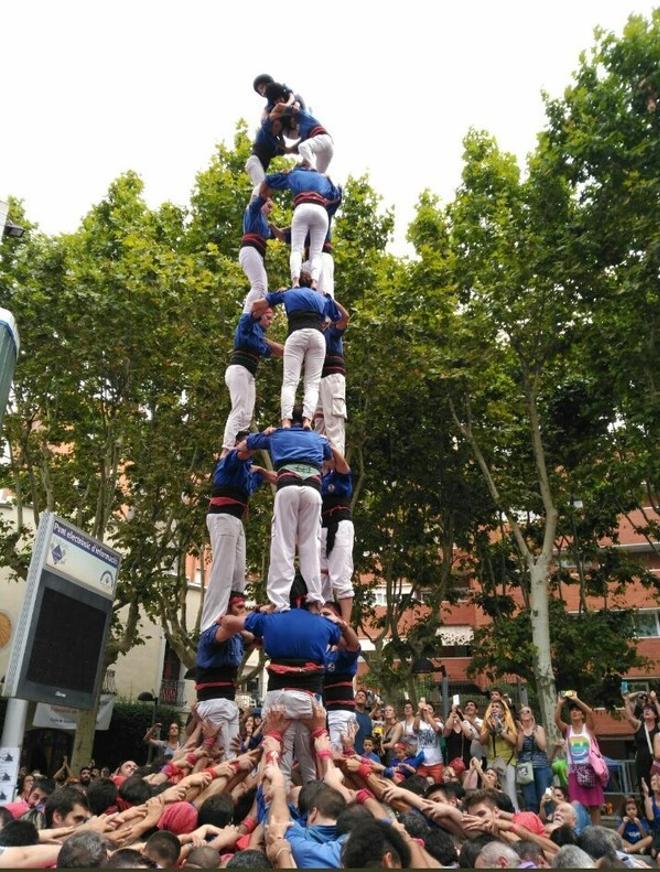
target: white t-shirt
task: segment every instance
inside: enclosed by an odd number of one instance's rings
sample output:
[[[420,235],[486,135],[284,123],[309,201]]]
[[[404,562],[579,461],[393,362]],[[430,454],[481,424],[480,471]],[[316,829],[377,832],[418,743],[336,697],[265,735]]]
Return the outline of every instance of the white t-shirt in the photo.
[[[424,721],[420,722],[418,733],[418,752],[423,752],[424,756],[424,765],[430,766],[442,763],[443,759],[441,746],[442,732],[442,722],[436,719],[436,725],[439,725],[439,732],[435,732],[431,725]]]

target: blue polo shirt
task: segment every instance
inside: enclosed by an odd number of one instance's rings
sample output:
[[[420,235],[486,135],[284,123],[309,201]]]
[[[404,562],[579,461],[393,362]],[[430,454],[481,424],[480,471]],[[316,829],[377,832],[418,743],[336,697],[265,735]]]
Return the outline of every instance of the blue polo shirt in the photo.
[[[312,825],[305,828],[298,823],[294,823],[286,830],[285,837],[290,844],[294,860],[299,868],[342,868],[341,853],[343,845],[347,838],[347,834],[337,837],[335,825]]]
[[[323,128],[323,132],[327,133],[327,131],[317,119],[309,113],[301,109],[295,112],[295,119],[297,123],[300,139],[303,141],[309,138],[314,128]]]
[[[244,643],[241,635],[237,634],[222,642],[217,642],[215,638],[218,628],[217,624],[214,624],[201,633],[198,643],[196,659],[196,667],[204,669],[209,669],[227,666],[239,666],[244,655]]]
[[[309,288],[302,287],[300,288],[292,288],[285,291],[279,291],[269,292],[265,298],[271,307],[283,304],[288,317],[294,316],[298,313],[304,313],[313,312],[318,314],[320,323],[326,317],[333,321],[340,320],[341,314],[332,298]]]
[[[341,200],[342,190],[340,186],[335,186],[327,176],[311,169],[294,169],[288,172],[273,173],[266,176],[266,185],[273,190],[290,190],[295,197],[300,194],[313,192],[330,201]]]
[[[252,460],[248,459],[240,459],[236,449],[232,449],[217,463],[213,475],[213,488],[231,488],[242,491],[248,498],[263,484],[263,477],[261,473],[252,470]]]
[[[289,611],[271,614],[254,612],[249,614],[245,621],[245,628],[257,638],[262,639],[265,652],[272,659],[298,660],[324,663],[330,646],[338,644],[341,637],[340,627],[323,616],[311,613],[303,609],[296,608]]]
[[[263,197],[257,196],[249,203],[244,212],[243,223],[243,234],[255,234],[266,240],[274,237],[267,218],[263,214],[261,210],[266,201]]]
[[[245,313],[240,316],[239,321],[234,334],[234,349],[248,349],[260,356],[267,357],[271,356],[271,349],[265,339],[265,332],[260,323],[260,316],[254,316],[250,313]]]
[[[279,428],[269,435],[261,433],[251,434],[247,437],[247,446],[249,450],[262,449],[268,450],[276,470],[286,463],[305,463],[320,469],[324,460],[330,459],[332,452],[328,440],[313,431],[305,430],[298,426],[288,428]]]
[[[344,497],[350,499],[352,495],[352,477],[351,473],[340,473],[335,470],[331,470],[322,476],[321,483],[321,492],[323,497],[330,496]]]

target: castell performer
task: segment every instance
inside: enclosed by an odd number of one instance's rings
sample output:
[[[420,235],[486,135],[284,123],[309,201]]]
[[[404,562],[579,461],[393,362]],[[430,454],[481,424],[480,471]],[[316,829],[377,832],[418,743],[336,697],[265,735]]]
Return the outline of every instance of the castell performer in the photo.
[[[334,299],[334,262],[331,227],[329,227],[323,245],[321,255],[321,271],[316,290]],[[273,227],[273,235],[286,245],[291,246],[291,227],[281,229]],[[309,235],[305,241],[303,255],[305,259],[302,265],[302,272],[310,273],[309,248]]]
[[[339,302],[334,301],[341,317],[337,320],[326,324],[324,331],[326,350],[319,389],[319,401],[314,418],[314,425],[316,430],[327,437],[332,444],[344,455],[345,451],[346,393],[346,373],[343,344],[343,337],[349,321],[349,313]]]
[[[290,777],[294,748],[303,783],[316,779],[316,771],[311,751],[309,731],[300,721],[313,715],[313,700],[320,700],[322,689],[325,660],[331,647],[339,644],[341,638],[346,636],[348,628],[334,615],[322,616],[317,603],[305,603],[305,582],[298,575],[287,603],[287,611],[276,613],[253,612],[241,617],[225,616],[222,620],[220,638],[226,638],[245,629],[263,643],[263,648],[270,661],[267,667],[268,687],[262,711],[264,717],[270,708],[281,708],[291,722],[283,737],[283,753],[281,765],[286,776]]]
[[[334,449],[332,462],[334,466],[322,476],[321,486],[322,502],[321,559],[321,577],[324,602],[329,604],[336,598],[342,618],[350,622],[354,596],[354,590],[352,580],[354,565],[353,561],[354,533],[351,504],[352,490],[352,478],[350,468],[341,454]]]
[[[201,623],[202,632],[213,625],[218,617],[226,613],[232,590],[242,593],[245,588],[246,550],[243,520],[247,512],[249,498],[264,481],[275,482],[275,474],[261,467],[253,465],[249,454],[233,448],[220,459],[214,471],[212,495],[209,504],[206,520],[211,542],[212,563],[204,601]],[[245,430],[237,433],[237,439],[241,442],[250,432]]]
[[[288,609],[290,592],[295,576],[295,553],[298,546],[300,571],[307,584],[307,602],[322,605],[324,601],[320,573],[321,470],[325,460],[329,460],[336,452],[327,440],[315,432],[302,428],[302,416],[300,408],[296,407],[293,413],[293,426],[289,428],[269,428],[262,433],[251,434],[237,447],[242,451],[268,450],[277,475],[277,488],[274,503],[267,591],[270,602],[280,611]]]
[[[225,372],[225,382],[230,393],[231,409],[227,419],[223,439],[223,452],[231,450],[235,444],[237,431],[248,429],[252,420],[256,398],[256,374],[260,358],[274,356],[281,357],[284,351],[283,346],[266,338],[265,333],[273,321],[273,310],[267,305],[261,307],[259,314],[245,313],[241,315],[234,335],[234,345],[230,363]]]
[[[304,286],[310,279],[304,272],[302,276],[303,287],[267,293],[265,298],[256,301],[252,307],[252,316],[256,319],[271,306],[284,305],[288,322],[288,333],[283,352],[283,376],[281,392],[281,415],[283,428],[290,426],[297,388],[303,370],[303,426],[311,427],[318,404],[321,379],[326,352],[326,343],[322,332],[327,320],[334,323],[341,320],[342,316],[336,302]]]
[[[358,637],[347,619],[342,615],[340,626],[342,627],[342,638],[337,646],[333,647],[326,657],[323,690],[323,702],[328,714],[328,727],[330,739],[334,750],[339,752],[343,751],[341,737],[345,734],[349,734],[352,726],[357,727],[355,708],[354,679],[357,672],[358,660],[361,650]],[[334,605],[324,608],[324,614],[328,614],[329,608],[337,609]]]
[[[268,115],[272,121],[282,120],[284,124],[284,135],[292,139],[299,138],[297,150],[305,166],[316,169],[321,173],[325,173],[332,159],[334,150],[332,137],[317,119],[294,102],[290,102],[290,95],[287,88],[277,83],[268,84],[265,91],[268,102],[275,105]]]
[[[276,104],[267,99],[267,103],[264,110],[260,125],[253,143],[251,155],[246,161],[245,168],[254,186],[255,195],[263,181],[271,161],[275,156],[298,152],[296,146],[287,147],[283,139],[284,121],[280,118],[270,118],[270,114]],[[274,82],[271,76],[265,74],[255,77],[253,85],[255,91],[262,96],[266,96],[266,88],[270,85],[277,85],[277,93],[284,105],[294,108],[305,108],[301,97],[295,94],[285,85],[280,85]]]
[[[218,615],[210,625],[202,630],[198,643],[195,674],[197,701],[197,713],[201,719],[220,726],[218,740],[228,758],[236,755],[231,743],[239,734],[239,713],[235,698],[238,670],[244,658],[244,637],[252,639],[248,632],[227,638],[223,635],[219,624],[223,615]],[[245,614],[245,599],[242,591],[232,591],[228,596],[228,614],[238,617]]]
[[[243,233],[240,244],[239,257],[239,263],[250,283],[250,290],[245,299],[243,313],[249,313],[253,302],[257,299],[264,297],[268,289],[268,282],[265,264],[268,239],[275,238],[280,231],[269,223],[268,218],[273,208],[274,204],[271,199],[265,200],[259,196],[254,196],[244,211],[243,226]]]
[[[309,257],[311,280],[311,287],[317,289],[323,264],[321,253],[328,230],[330,218],[340,205],[342,197],[342,187],[335,186],[327,176],[310,169],[295,168],[288,172],[275,173],[267,175],[259,190],[259,194],[265,199],[269,198],[274,190],[290,190],[294,197],[294,209],[291,227],[290,273],[293,287],[299,286],[306,238],[309,236]]]

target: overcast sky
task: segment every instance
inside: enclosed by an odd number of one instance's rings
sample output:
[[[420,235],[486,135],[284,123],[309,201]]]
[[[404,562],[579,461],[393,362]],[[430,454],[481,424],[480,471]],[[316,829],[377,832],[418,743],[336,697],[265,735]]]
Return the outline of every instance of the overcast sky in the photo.
[[[265,71],[299,91],[335,139],[335,157],[328,171],[335,181],[367,171],[386,204],[396,206],[400,241],[420,191],[427,186],[447,200],[460,181],[462,139],[470,126],[490,130],[502,146],[524,160],[544,122],[541,90],[560,96],[578,62],[579,51],[591,47],[595,25],[620,33],[630,13],[649,14],[654,4],[645,0],[410,0],[394,4],[364,0],[327,0],[321,3],[283,4],[222,0],[4,0],[0,14],[0,53],[3,75],[0,139],[0,199],[11,193],[24,199],[30,217],[49,233],[71,231],[117,175],[130,168],[142,176],[151,206],[168,199],[185,206],[197,172],[206,167],[218,141],[231,142],[236,122],[242,117],[256,127],[263,101],[252,91],[253,76]]]

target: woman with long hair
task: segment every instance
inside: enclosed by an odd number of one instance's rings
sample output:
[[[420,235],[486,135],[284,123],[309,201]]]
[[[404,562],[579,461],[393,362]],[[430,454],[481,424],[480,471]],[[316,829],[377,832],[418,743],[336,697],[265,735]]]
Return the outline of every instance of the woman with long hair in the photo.
[[[645,697],[643,701],[640,716],[638,717],[632,702],[631,694],[623,694],[624,704],[624,714],[633,729],[635,746],[635,764],[638,783],[641,791],[642,778],[649,784],[652,765],[657,755],[654,751],[654,741],[660,730],[658,722],[659,718],[658,705],[654,692],[649,697]]]
[[[523,706],[520,710],[520,720],[518,724],[517,745],[518,763],[529,763],[532,768],[532,780],[525,784],[520,784],[526,810],[539,813],[541,800],[546,790],[552,783],[552,770],[546,753],[547,743],[546,735],[543,727],[536,722],[533,712],[529,706]]]
[[[500,775],[503,790],[508,796],[517,812],[518,808],[516,789],[516,770],[517,730],[511,712],[503,699],[492,699],[486,711],[480,738],[481,744],[487,748],[488,758],[488,766],[497,770]]]
[[[400,737],[402,732],[402,727],[397,718],[396,711],[393,705],[387,704],[384,708],[384,716],[383,733],[381,743],[381,749],[385,757],[385,764],[388,766],[392,765],[392,761],[394,758],[394,747],[396,743],[400,741]]]
[[[575,695],[565,699],[560,697],[555,708],[555,723],[566,740],[567,756],[569,765],[568,786],[569,802],[577,801],[588,809],[593,825],[600,825],[601,809],[604,799],[603,789],[590,762],[592,744],[595,740],[595,730],[592,710]],[[570,724],[565,723],[561,718],[562,708],[565,702],[568,706]]]
[[[409,701],[405,701],[403,708],[403,720],[400,722],[401,730],[399,741],[406,745],[413,757],[416,754],[418,745],[417,736],[415,730],[415,710],[413,704]]]

